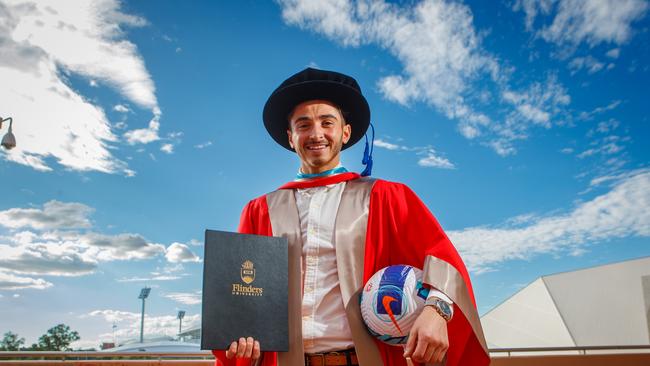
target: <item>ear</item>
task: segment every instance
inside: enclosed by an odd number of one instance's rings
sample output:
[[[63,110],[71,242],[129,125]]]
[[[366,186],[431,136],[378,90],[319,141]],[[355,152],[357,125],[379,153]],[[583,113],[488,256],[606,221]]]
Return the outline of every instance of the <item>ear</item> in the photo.
[[[290,128],[288,129],[287,130],[287,135],[289,144],[291,148],[295,150],[295,146],[293,145],[292,138],[292,132]]]
[[[351,128],[352,128],[351,124],[347,123],[343,126],[343,140],[342,138],[343,144],[346,144],[349,140],[351,136]]]

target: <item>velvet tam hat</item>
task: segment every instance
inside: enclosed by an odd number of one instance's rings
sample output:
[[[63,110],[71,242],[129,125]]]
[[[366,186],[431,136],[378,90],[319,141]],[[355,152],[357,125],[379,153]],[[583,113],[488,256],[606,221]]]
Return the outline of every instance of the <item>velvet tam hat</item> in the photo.
[[[293,151],[289,144],[287,134],[289,113],[299,104],[311,100],[327,100],[338,106],[344,112],[346,123],[350,124],[352,128],[351,137],[347,144],[343,144],[343,150],[353,145],[363,137],[370,123],[370,108],[356,80],[349,76],[337,72],[307,68],[285,80],[279,87],[275,89],[266,102],[263,112],[263,121],[268,132],[277,143],[289,150]]]

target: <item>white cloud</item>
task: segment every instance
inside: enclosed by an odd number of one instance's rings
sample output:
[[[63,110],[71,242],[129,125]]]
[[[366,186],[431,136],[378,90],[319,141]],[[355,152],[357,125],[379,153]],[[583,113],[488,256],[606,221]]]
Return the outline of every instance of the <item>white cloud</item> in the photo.
[[[420,156],[424,155],[425,156],[418,159],[418,165],[422,167],[429,167],[447,169],[455,169],[455,165],[446,158],[442,157],[430,146],[422,146],[412,147],[393,143],[380,139],[374,140],[374,146],[392,151],[406,151],[415,152],[415,154]]]
[[[593,74],[601,70],[605,67],[605,64],[599,61],[591,55],[584,57],[577,57],[571,60],[568,66],[572,71],[572,75],[579,71],[583,69],[587,70],[588,74]]]
[[[22,228],[33,228],[39,230],[77,228],[86,228],[92,226],[88,216],[93,212],[92,208],[81,203],[69,202],[62,202],[53,200],[43,204],[43,209],[31,208],[12,208],[4,211],[0,211],[0,225],[13,229]]]
[[[95,317],[103,318],[107,324],[107,328],[111,326],[115,323],[118,326],[115,335],[119,340],[132,339],[138,339],[140,332],[140,313],[104,309],[106,310],[94,310],[82,316],[82,318]],[[145,338],[151,338],[163,336],[175,337],[178,332],[179,321],[176,315],[167,315],[161,316],[151,315],[147,315],[144,327]],[[201,318],[200,314],[186,314],[183,320],[183,328],[187,329],[200,326]],[[99,335],[100,340],[113,340],[113,332],[103,334]]]
[[[173,263],[186,262],[200,262],[201,260],[198,256],[191,251],[187,245],[180,243],[175,242],[170,245],[166,250],[165,256],[169,262]]]
[[[36,279],[27,277],[21,277],[0,271],[0,290],[8,290],[31,289],[38,289],[40,290],[48,288],[52,286],[52,283],[40,278]]]
[[[169,281],[176,280],[182,278],[182,276],[180,275],[164,275],[158,274],[160,275],[156,275],[149,277],[128,277],[117,279],[117,282],[139,282],[160,281]]]
[[[78,2],[43,1],[28,3],[17,0],[7,0],[0,5],[0,78],[7,81],[6,87],[0,88],[0,100],[7,105],[11,105],[14,129],[18,142],[17,148],[1,154],[5,159],[45,171],[53,170],[47,159],[52,158],[68,169],[83,171],[94,170],[107,173],[119,172],[125,168],[126,164],[112,155],[109,144],[117,142],[103,109],[87,99],[68,85],[67,75],[73,73],[89,80],[91,84],[100,83],[116,90],[130,101],[141,107],[150,109],[156,115],[160,115],[153,82],[134,44],[124,39],[123,27],[141,26],[146,23],[143,19],[119,12],[120,2],[113,0]]]
[[[593,110],[589,112],[581,112],[578,117],[579,119],[584,120],[589,120],[596,116],[604,113],[608,111],[612,110],[616,108],[621,104],[621,100],[614,100],[606,106],[601,107],[597,107]]]
[[[605,183],[614,183],[622,181],[643,173],[647,172],[647,169],[637,169],[635,170],[622,172],[615,174],[600,176],[593,178],[590,182],[589,187],[591,188],[599,186]]]
[[[459,132],[468,139],[480,138],[502,156],[516,152],[512,141],[527,138],[529,129],[538,126],[550,127],[559,110],[564,109],[570,100],[563,87],[554,77],[549,77],[546,83],[536,83],[529,87],[522,87],[522,91],[514,91],[508,84],[513,69],[501,66],[497,58],[491,55],[482,48],[481,37],[474,27],[472,11],[464,3],[429,0],[396,4],[380,0],[333,0],[316,2],[305,0],[280,0],[285,23],[319,33],[345,46],[358,46],[368,44],[376,44],[395,56],[403,66],[402,72],[382,76],[377,82],[377,87],[386,99],[407,106],[421,101],[435,108],[447,117],[457,121]],[[539,99],[525,100],[515,105],[502,98],[494,102],[492,95],[500,96],[507,92],[524,94],[533,92],[541,86],[548,90],[540,90]],[[490,114],[502,114],[501,110],[494,111],[495,102],[505,102],[505,117],[493,118],[482,110],[493,110]],[[543,100],[546,92],[552,96],[562,94],[562,100]],[[330,14],[338,14],[334,19]]]
[[[38,275],[67,276],[78,276],[93,273],[100,263],[112,261],[145,260],[165,255],[173,261],[185,262],[200,260],[186,246],[171,245],[168,251],[164,245],[151,242],[138,233],[124,233],[109,235],[91,231],[92,227],[89,215],[95,210],[83,204],[51,201],[44,204],[42,209],[36,208],[13,208],[0,212],[0,225],[10,228],[12,233],[0,237],[0,268],[15,273]],[[34,229],[35,232],[25,230],[15,231],[28,228]]]
[[[179,141],[182,136],[183,136],[183,132],[177,131],[172,132],[168,133],[167,138],[171,140],[174,140]]]
[[[154,117],[149,123],[148,128],[138,129],[127,131],[124,136],[129,144],[134,145],[139,143],[143,144],[147,144],[156,141],[160,140],[158,133],[160,128],[160,124],[158,120],[158,117]]]
[[[182,292],[166,293],[162,294],[162,296],[170,299],[179,303],[186,305],[197,305],[202,303],[202,296],[201,291],[197,291],[193,292]]]
[[[174,145],[170,143],[164,143],[160,148],[160,150],[168,154],[172,154],[174,151]]]
[[[623,143],[629,141],[629,139],[614,135],[610,135],[601,139],[597,139],[592,142],[591,145],[595,146],[584,151],[577,155],[578,158],[582,158],[589,157],[595,155],[610,155],[618,153],[624,149]]]
[[[617,59],[620,55],[620,48],[616,48],[609,50],[606,54],[606,56],[613,59]]]
[[[377,43],[399,59],[404,65],[403,74],[383,76],[378,82],[378,87],[387,99],[406,105],[412,102],[425,102],[439,109],[449,117],[469,121],[487,118],[470,109],[463,96],[468,93],[468,85],[478,74],[486,72],[496,75],[498,68],[494,60],[482,52],[479,46],[480,41],[473,27],[471,10],[466,5],[453,3],[425,0],[412,7],[395,5],[380,1],[360,1],[356,2],[336,0],[315,2],[299,0],[280,1],[285,22],[306,29],[313,30],[345,45],[356,46],[363,44]]]
[[[13,245],[0,244],[0,266],[4,269],[17,273],[33,275],[70,276],[77,276],[86,275],[94,272],[97,267],[97,260],[84,255],[83,249],[71,242],[47,241],[43,241],[37,240],[36,242]]]
[[[124,233],[115,235],[108,235],[91,232],[83,233],[72,231],[55,231],[36,234],[17,233],[13,236],[0,237],[0,240],[6,240],[9,244],[0,244],[0,267],[17,273],[59,276],[79,276],[93,273],[101,262],[150,259],[164,254],[166,249],[163,245],[149,242],[139,234]]]
[[[374,141],[374,146],[390,150],[408,150],[408,148],[407,147],[395,144],[379,139],[378,139]]]
[[[502,102],[511,105],[514,109],[509,112],[505,119],[504,123],[492,126],[496,136],[486,144],[502,157],[516,153],[513,141],[527,139],[529,135],[530,126],[539,126],[547,129],[552,127],[554,121],[562,115],[571,100],[565,88],[559,83],[554,75],[549,75],[544,83],[534,82],[526,89],[518,91],[504,89],[501,95]],[[560,124],[557,120],[554,124]]]
[[[519,0],[514,5],[513,10],[523,10],[526,15],[526,25],[528,30],[533,30],[535,18],[541,15],[553,15],[553,20],[551,24],[547,24],[536,33],[546,41],[562,45],[569,45],[574,46],[584,42],[592,47],[602,43],[621,45],[626,43],[633,35],[632,24],[644,17],[648,9],[648,2],[644,0]]]
[[[165,249],[164,245],[150,242],[139,234],[129,233],[124,233],[113,235],[108,235],[89,232],[73,238],[79,243],[88,247],[85,252],[86,256],[93,258],[100,261],[129,260],[142,260],[152,258],[165,253]]]
[[[280,3],[283,7],[282,16],[287,23],[297,25],[301,27],[312,27],[317,31],[325,34],[332,38],[341,40],[343,44],[356,46],[360,44],[363,30],[361,25],[354,19],[355,7],[347,1],[340,1],[336,0],[326,1],[287,1],[281,0]]]
[[[186,243],[192,246],[202,246],[204,244],[203,241],[201,241],[196,239],[192,239]]]
[[[509,90],[504,91],[502,95],[503,100],[511,104],[516,108],[514,113],[510,113],[510,117],[519,120],[529,121],[535,124],[548,128],[551,126],[551,117],[561,111],[563,107],[569,104],[571,99],[566,90],[562,85],[558,83],[556,76],[549,76],[545,83],[533,83],[527,90],[520,92],[516,92]],[[504,131],[500,134],[507,136],[511,131]],[[523,129],[518,129],[517,133],[523,133]]]
[[[194,145],[195,148],[199,149],[203,149],[212,145],[213,143],[210,141],[206,141],[206,142]]]
[[[422,158],[418,161],[418,165],[425,167],[432,167],[446,169],[455,169],[455,165],[445,158],[437,155],[435,150],[430,149],[426,152],[426,156]]]
[[[121,113],[125,113],[130,112],[130,110],[127,105],[118,104],[113,107],[113,110]]]
[[[530,218],[520,225],[511,224],[500,227],[474,227],[447,232],[471,270],[477,272],[488,271],[503,261],[528,259],[543,253],[580,253],[585,247],[611,239],[637,236],[646,237],[650,235],[650,173],[647,168],[622,177],[609,192],[577,205],[571,212],[551,216]]]

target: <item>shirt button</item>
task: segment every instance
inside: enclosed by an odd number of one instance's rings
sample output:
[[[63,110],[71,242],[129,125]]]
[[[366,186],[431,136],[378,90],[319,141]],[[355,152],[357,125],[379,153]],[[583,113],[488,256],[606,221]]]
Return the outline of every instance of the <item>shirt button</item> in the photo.
[[[311,293],[313,290],[314,289],[310,286],[306,286],[305,288],[305,292],[307,293]]]

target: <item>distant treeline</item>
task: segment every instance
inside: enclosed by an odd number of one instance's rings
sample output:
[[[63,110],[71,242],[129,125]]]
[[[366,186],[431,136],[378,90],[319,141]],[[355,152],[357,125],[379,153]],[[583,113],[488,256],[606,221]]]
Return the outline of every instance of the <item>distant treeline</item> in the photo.
[[[70,329],[70,327],[64,324],[59,324],[47,330],[46,333],[39,337],[38,342],[33,344],[29,347],[24,347],[25,339],[20,337],[11,331],[6,332],[0,342],[0,351],[71,351],[70,345],[71,343],[80,339],[78,332]]]

